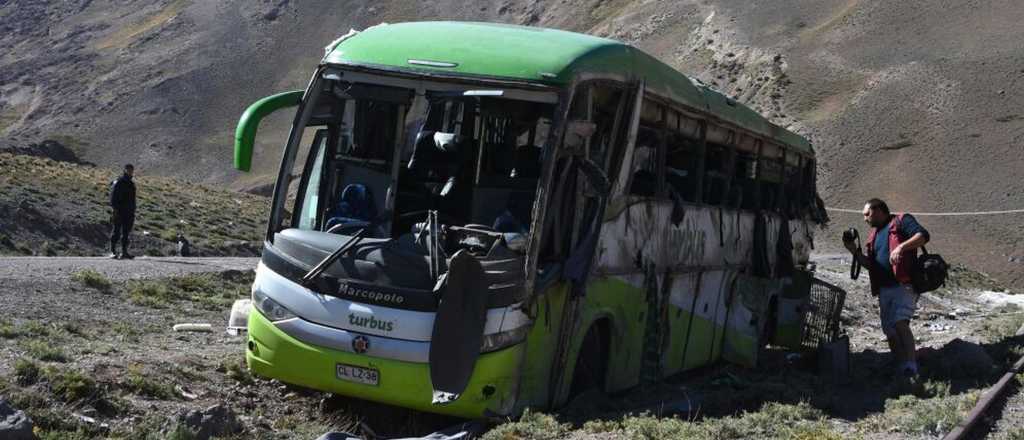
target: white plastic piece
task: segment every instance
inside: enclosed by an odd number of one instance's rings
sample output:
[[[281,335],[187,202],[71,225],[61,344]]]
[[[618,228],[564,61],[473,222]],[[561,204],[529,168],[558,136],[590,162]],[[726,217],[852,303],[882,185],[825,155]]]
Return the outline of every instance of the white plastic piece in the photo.
[[[230,313],[226,331],[230,335],[235,336],[246,331],[248,319],[252,305],[251,299],[241,299],[234,302]]]
[[[211,324],[201,323],[185,323],[181,324],[177,324],[173,326],[173,331],[181,331],[204,332],[212,332],[212,328]]]

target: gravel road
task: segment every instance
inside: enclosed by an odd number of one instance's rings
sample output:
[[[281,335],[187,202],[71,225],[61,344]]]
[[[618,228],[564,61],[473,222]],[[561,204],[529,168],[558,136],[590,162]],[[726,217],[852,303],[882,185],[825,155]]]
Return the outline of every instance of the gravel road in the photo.
[[[259,258],[218,257],[191,258],[173,257],[137,257],[133,260],[116,260],[100,257],[0,257],[0,285],[6,282],[35,280],[44,275],[52,280],[69,278],[76,272],[86,269],[94,270],[113,280],[139,279],[186,275],[190,273],[219,272],[230,270],[246,271],[255,269]]]

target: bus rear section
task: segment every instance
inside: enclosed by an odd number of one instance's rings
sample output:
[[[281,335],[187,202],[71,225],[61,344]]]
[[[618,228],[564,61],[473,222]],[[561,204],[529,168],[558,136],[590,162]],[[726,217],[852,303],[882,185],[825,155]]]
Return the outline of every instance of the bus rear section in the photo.
[[[525,297],[525,253],[541,161],[541,144],[547,137],[556,98],[554,93],[488,88],[480,84],[429,83],[325,68],[316,75],[300,105],[278,179],[267,241],[252,290],[254,306],[249,318],[248,365],[255,374],[315,389],[425,411],[472,418],[509,414],[516,402],[524,341],[532,321],[519,309]]]

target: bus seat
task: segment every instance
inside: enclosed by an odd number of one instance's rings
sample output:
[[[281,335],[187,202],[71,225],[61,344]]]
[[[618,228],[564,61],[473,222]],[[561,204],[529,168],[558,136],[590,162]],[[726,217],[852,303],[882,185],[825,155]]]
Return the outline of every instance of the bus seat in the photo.
[[[506,233],[525,233],[529,230],[532,217],[532,207],[534,199],[534,194],[528,192],[518,191],[509,192],[506,202],[504,211],[498,215],[493,224],[493,229],[499,232]]]
[[[359,222],[371,222],[377,219],[377,211],[375,203],[369,188],[361,184],[349,184],[344,189],[336,205],[328,214],[328,221],[326,222],[325,229],[330,229],[333,225]]]

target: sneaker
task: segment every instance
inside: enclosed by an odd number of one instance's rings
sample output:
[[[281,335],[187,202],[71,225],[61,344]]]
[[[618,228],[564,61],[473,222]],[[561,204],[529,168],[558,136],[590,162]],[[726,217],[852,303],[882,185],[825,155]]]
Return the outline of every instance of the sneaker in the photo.
[[[919,374],[917,370],[910,367],[904,367],[901,372],[901,375],[905,378],[909,380],[914,380],[918,378]]]
[[[907,361],[902,364],[899,369],[899,376],[910,381],[911,383],[915,382],[918,377],[918,368],[916,362],[911,361]]]
[[[129,260],[134,259],[134,256],[126,252],[125,252],[121,254],[120,258]]]
[[[112,253],[108,255],[108,258],[113,259],[119,259],[119,255],[115,253]]]

